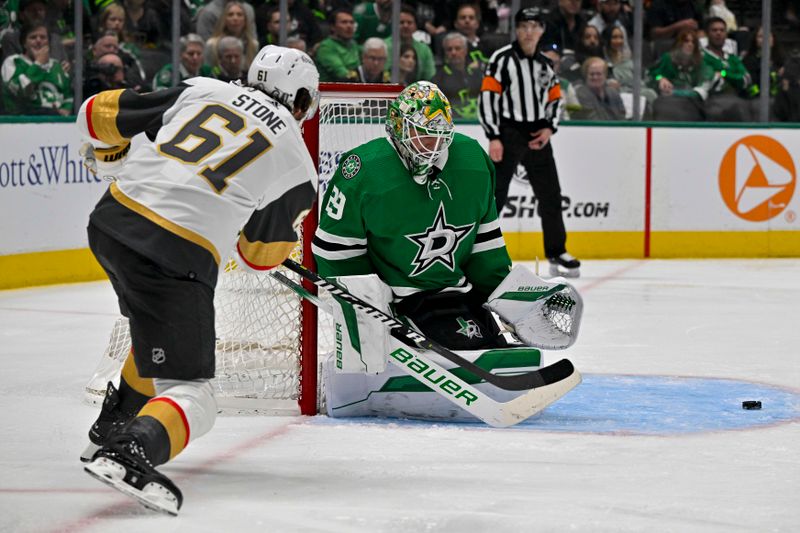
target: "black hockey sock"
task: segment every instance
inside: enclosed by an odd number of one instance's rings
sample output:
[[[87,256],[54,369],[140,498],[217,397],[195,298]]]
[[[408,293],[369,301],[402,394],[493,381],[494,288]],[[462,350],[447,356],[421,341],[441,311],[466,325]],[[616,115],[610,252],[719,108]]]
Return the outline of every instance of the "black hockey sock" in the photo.
[[[134,415],[153,397],[141,393],[129,385],[123,376],[120,380],[119,393],[120,402],[119,407],[122,412]]]

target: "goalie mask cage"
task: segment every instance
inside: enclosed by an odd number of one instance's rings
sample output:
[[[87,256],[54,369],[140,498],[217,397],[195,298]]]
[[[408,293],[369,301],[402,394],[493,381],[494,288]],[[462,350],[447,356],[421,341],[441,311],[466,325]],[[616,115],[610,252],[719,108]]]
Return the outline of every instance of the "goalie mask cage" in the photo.
[[[330,316],[318,315],[316,308],[273,279],[268,273],[252,274],[237,268],[234,261],[229,261],[220,274],[215,296],[216,334],[216,375],[212,381],[219,405],[224,411],[261,412],[273,414],[315,414],[319,410],[321,397],[319,356],[332,351],[334,343]],[[321,83],[319,113],[304,123],[303,132],[306,144],[319,172],[319,199],[323,195],[342,153],[370,140],[385,135],[385,119],[389,104],[404,87],[398,85],[370,84]],[[127,319],[121,317],[114,325],[107,348],[85,390],[85,399],[91,403],[101,403],[108,381],[117,381],[121,367],[130,350],[131,344]],[[292,252],[291,258],[316,272],[311,250],[311,241],[317,226],[319,201],[303,223],[298,246]],[[282,267],[277,268],[315,294],[317,287]]]

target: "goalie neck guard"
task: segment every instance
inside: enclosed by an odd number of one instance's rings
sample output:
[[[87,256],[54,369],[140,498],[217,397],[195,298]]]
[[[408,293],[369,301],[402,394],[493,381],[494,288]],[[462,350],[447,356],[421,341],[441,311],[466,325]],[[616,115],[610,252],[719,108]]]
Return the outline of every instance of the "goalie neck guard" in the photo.
[[[451,107],[447,98],[435,84],[425,81],[419,81],[407,86],[389,106],[386,123],[386,131],[395,149],[416,182],[422,185],[427,182],[428,176],[435,163],[443,161],[454,134]]]

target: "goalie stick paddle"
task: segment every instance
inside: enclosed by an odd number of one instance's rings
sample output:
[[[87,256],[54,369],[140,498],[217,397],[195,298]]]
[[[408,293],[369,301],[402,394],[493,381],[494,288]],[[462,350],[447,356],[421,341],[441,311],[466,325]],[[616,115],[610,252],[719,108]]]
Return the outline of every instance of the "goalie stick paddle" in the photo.
[[[534,371],[516,375],[497,375],[485,370],[474,363],[464,358],[425,336],[352,294],[338,284],[325,279],[292,260],[288,259],[282,263],[286,268],[298,274],[317,286],[321,287],[388,326],[395,337],[406,344],[435,352],[446,359],[499,388],[511,391],[530,390],[567,379],[576,371],[569,359],[563,359],[551,365]]]
[[[495,400],[431,360],[411,346],[402,347],[398,346],[390,352],[390,360],[403,371],[430,389],[489,425],[495,427],[509,427],[527,419],[561,398],[581,382],[581,375],[576,369],[566,378],[526,392],[511,400],[504,402]],[[291,289],[327,313],[332,312],[329,304],[280,272],[272,272],[271,276]]]

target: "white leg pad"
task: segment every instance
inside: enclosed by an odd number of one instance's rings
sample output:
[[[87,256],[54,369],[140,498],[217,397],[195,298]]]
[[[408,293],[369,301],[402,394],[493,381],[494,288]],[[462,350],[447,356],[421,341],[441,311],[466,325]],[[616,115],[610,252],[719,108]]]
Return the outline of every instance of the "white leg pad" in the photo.
[[[156,378],[154,384],[157,396],[169,398],[181,407],[188,422],[190,430],[190,442],[207,433],[214,425],[218,409],[213,389],[209,381],[204,379],[187,381]]]
[[[323,361],[323,376],[326,414],[330,417],[357,417],[368,416],[430,420],[475,421],[474,416],[438,394],[421,386],[419,382],[394,365],[389,365],[384,372],[376,375],[353,373],[347,374],[338,372],[335,367],[335,357],[330,353]],[[541,351],[533,348],[520,347],[485,350],[459,351],[459,355],[473,362],[483,358],[488,369],[506,373],[531,371],[543,366]],[[496,401],[508,401],[519,395],[520,391],[505,391],[487,383],[480,383],[474,387]],[[453,369],[455,365],[432,352],[425,352],[430,359],[449,369]]]
[[[386,369],[389,338],[389,330],[384,324],[364,311],[356,308],[346,302],[335,300],[332,306],[334,322],[336,371],[343,373],[352,373],[375,374],[382,372]],[[391,315],[390,304],[392,297],[392,290],[375,274],[355,276],[344,276],[336,278],[337,282],[346,288],[353,295],[364,300],[384,312]]]

